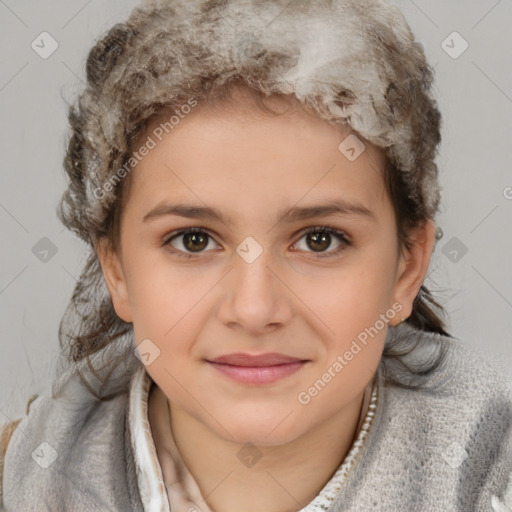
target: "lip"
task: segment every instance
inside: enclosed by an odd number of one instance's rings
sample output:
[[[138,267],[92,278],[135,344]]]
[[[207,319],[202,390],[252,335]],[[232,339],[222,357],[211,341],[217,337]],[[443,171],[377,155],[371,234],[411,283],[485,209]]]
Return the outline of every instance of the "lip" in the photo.
[[[275,382],[284,378],[298,371],[308,361],[302,359],[277,353],[267,353],[258,355],[254,355],[242,353],[234,353],[215,358],[207,361],[211,366],[223,374],[238,382],[249,384],[266,384]]]
[[[265,367],[282,364],[295,363],[303,360],[299,358],[277,353],[266,353],[257,355],[253,355],[246,353],[232,353],[209,360],[209,362],[239,366],[261,367]]]

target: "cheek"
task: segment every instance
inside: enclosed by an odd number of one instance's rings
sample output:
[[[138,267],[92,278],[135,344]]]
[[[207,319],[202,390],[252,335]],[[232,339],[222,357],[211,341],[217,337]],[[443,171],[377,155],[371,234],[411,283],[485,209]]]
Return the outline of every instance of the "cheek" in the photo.
[[[307,298],[307,304],[323,321],[330,332],[345,339],[349,336],[355,336],[360,330],[373,325],[381,313],[385,313],[390,306],[393,289],[393,263],[389,257],[380,255],[375,251],[368,251],[366,255],[361,252],[357,259],[323,274],[317,273],[314,280],[301,290],[299,295]]]
[[[153,335],[163,339],[169,332],[176,325],[192,311],[211,286],[210,279],[198,275],[197,271],[192,272],[168,261],[163,256],[149,261],[142,258],[134,259],[128,273],[128,290],[133,316],[134,329],[140,331],[147,330],[146,336]]]
[[[160,357],[151,365],[152,371],[159,371],[168,376],[165,369],[172,373],[179,373],[191,356],[195,341],[208,318],[208,292],[212,287],[208,278],[198,276],[196,272],[193,276],[173,268],[170,276],[169,266],[158,267],[152,264],[145,273],[140,268],[140,273],[132,281],[131,297],[133,314],[133,329],[137,345],[146,339],[150,339]]]

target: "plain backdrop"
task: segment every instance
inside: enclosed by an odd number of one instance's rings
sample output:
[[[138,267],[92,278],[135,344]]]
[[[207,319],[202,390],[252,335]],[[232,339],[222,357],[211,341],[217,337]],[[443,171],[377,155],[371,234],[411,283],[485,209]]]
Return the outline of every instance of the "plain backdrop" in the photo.
[[[68,135],[66,103],[72,101],[83,86],[85,59],[92,44],[113,24],[124,19],[137,2],[130,0],[0,0],[0,121],[1,125],[0,222],[1,229],[0,274],[1,355],[0,360],[0,423],[22,416],[29,396],[47,391],[59,348],[58,325],[85,260],[85,245],[61,225],[54,212],[66,183],[62,164]],[[512,0],[397,0],[435,70],[435,92],[443,117],[442,140],[438,162],[443,193],[442,210],[437,223],[445,234],[436,246],[427,283],[450,314],[449,332],[501,364],[512,380],[512,169]],[[45,60],[32,46],[45,31],[59,44],[57,50]],[[42,261],[37,249],[52,246],[46,261]]]

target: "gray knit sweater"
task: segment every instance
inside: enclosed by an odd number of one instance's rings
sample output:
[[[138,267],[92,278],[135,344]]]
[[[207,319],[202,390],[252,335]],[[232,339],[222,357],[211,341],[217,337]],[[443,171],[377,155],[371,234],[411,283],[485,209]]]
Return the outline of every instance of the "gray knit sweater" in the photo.
[[[401,361],[418,368],[444,344],[449,350],[446,361],[437,372],[414,382],[423,384],[422,390],[403,389],[390,381],[413,382],[413,376],[393,358],[383,358],[377,372],[378,400],[372,424],[361,449],[348,475],[330,506],[329,512],[381,511],[508,512],[512,504],[510,477],[512,473],[512,399],[510,391],[497,366],[455,339],[416,330],[406,324],[389,329],[387,342],[400,339],[405,346],[418,342],[418,347]],[[103,511],[107,512],[152,511],[149,498],[141,499],[141,476],[136,472],[137,463],[128,417],[128,393],[131,377],[141,364],[134,354],[135,345],[131,335],[113,343],[86,362],[62,368],[52,387],[52,392],[36,399],[12,436],[6,455],[3,481],[5,510],[9,512]],[[98,401],[94,393],[104,398]]]

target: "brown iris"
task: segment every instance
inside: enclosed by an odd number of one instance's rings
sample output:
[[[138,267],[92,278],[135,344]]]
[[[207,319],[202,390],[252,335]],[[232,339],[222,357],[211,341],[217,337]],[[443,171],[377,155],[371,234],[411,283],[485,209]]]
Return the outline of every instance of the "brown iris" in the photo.
[[[189,250],[194,252],[194,251],[198,252],[204,250],[208,244],[208,235],[199,233],[187,233],[183,235],[183,243],[185,247]]]
[[[326,250],[329,246],[331,241],[330,239],[331,235],[327,233],[323,232],[316,233],[315,232],[307,234],[307,238],[308,244],[313,249],[317,249],[321,251]]]

